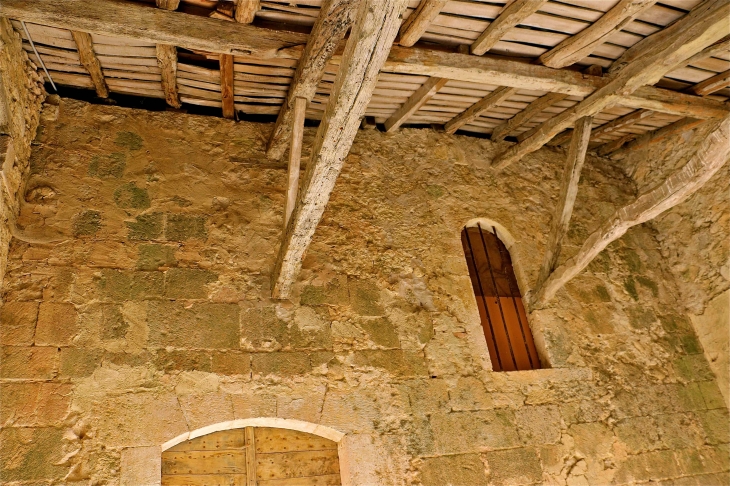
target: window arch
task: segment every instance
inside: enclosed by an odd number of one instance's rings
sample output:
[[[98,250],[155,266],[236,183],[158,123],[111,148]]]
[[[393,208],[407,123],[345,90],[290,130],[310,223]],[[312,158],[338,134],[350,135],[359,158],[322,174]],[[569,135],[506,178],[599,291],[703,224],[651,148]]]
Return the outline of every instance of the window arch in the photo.
[[[508,249],[499,237],[496,226],[485,227],[478,220],[474,226],[464,226],[461,235],[462,243],[482,325],[494,371],[507,371],[539,369],[541,365],[530,329]]]

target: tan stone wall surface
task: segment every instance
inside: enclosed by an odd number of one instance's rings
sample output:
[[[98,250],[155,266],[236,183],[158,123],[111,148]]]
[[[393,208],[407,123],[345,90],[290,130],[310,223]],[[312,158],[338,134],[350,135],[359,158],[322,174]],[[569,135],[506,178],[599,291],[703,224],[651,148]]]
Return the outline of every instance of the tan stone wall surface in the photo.
[[[561,291],[550,306],[529,316],[543,361],[553,369],[510,373],[492,373],[459,236],[465,222],[480,216],[502,224],[516,241],[510,249],[523,293],[537,277],[563,165],[563,152],[539,151],[499,175],[487,167],[497,148],[486,140],[411,129],[388,135],[372,130],[360,131],[308,253],[292,301],[271,301],[268,286],[281,232],[286,174],[283,165],[266,165],[263,150],[271,126],[165,112],[155,113],[62,100],[58,120],[42,122],[19,222],[25,229],[65,240],[55,245],[12,241],[0,325],[0,442],[0,477],[4,483],[35,484],[77,480],[92,484],[131,484],[149,476],[159,446],[177,436],[215,423],[258,417],[278,417],[323,425],[342,432],[343,473],[356,484],[627,484],[655,480],[663,484],[728,484],[728,410],[687,316],[676,306],[680,297],[651,226],[634,227]],[[634,197],[634,183],[604,159],[589,159],[586,165],[564,254],[571,255],[601,220]]]

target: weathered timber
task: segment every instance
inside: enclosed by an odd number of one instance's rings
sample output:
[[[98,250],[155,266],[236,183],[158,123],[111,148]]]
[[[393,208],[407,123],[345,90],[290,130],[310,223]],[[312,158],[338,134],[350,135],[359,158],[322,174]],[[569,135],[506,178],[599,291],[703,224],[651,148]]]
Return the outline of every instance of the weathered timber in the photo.
[[[515,0],[503,9],[498,16],[477,39],[470,47],[471,53],[475,55],[481,55],[485,53],[501,40],[506,33],[538,10],[545,2],[545,0]]]
[[[177,48],[171,45],[159,44],[156,47],[157,62],[161,70],[161,83],[167,104],[175,108],[180,108],[181,104],[178,91],[177,82]]]
[[[616,119],[594,129],[591,134],[591,139],[595,139],[601,136],[607,135],[632,125],[654,114],[654,112],[647,110],[638,110],[636,111]]]
[[[237,0],[235,11],[235,21],[244,24],[250,24],[254,19],[256,14],[260,8],[260,0]]]
[[[223,117],[231,119],[235,118],[234,87],[234,64],[232,55],[224,54],[220,54],[220,77],[222,104]]]
[[[454,117],[445,124],[444,129],[447,133],[454,133],[462,126],[478,118],[480,115],[503,102],[517,91],[517,88],[501,87],[494,90],[493,92],[486,96],[463,112]]]
[[[607,84],[573,107],[548,120],[538,127],[533,134],[516,145],[511,147],[494,159],[493,166],[497,169],[502,169],[524,156],[539,149],[559,133],[567,128],[579,118],[592,115],[618,102],[617,94],[629,95],[645,84],[652,83],[693,55],[725,36],[730,25],[726,20],[730,14],[730,3],[723,0],[705,0],[684,17],[665,29],[639,42],[641,55],[635,54],[630,57],[635,60],[616,73]]]
[[[591,131],[592,117],[583,117],[576,122],[573,132],[564,170],[558,202],[552,221],[551,229],[543,261],[540,270],[535,288],[539,289],[554,270],[561,252],[563,238],[567,234],[578,189],[578,185],[587,150]]]
[[[245,435],[246,453],[246,486],[257,486],[258,480],[257,468],[255,427],[245,427],[244,431]]]
[[[313,98],[326,66],[346,32],[351,25],[353,13],[357,6],[350,0],[325,0],[310,35],[309,40],[300,59],[293,77],[286,100],[280,109],[278,117],[267,146],[267,157],[274,159],[280,159],[286,150],[287,142],[292,125],[292,116],[293,102],[298,98],[303,98],[309,102]]]
[[[405,7],[405,0],[362,0],[359,7],[323,118],[314,140],[311,157],[304,176],[301,193],[284,236],[272,276],[272,295],[276,298],[287,298],[301,266],[303,256],[314,234],[356,133],[361,119],[370,100],[380,71],[400,26],[400,16]]]
[[[391,132],[396,130],[412,115],[416,112],[436,94],[449,80],[442,78],[429,78],[392,116],[385,121],[385,126],[386,132]]]
[[[601,156],[605,156],[619,149],[629,142],[637,138],[638,135],[634,134],[628,134],[623,136],[618,139],[605,143],[595,148],[597,155]]]
[[[539,114],[545,109],[566,98],[568,95],[560,93],[549,93],[530,103],[527,107],[505,122],[495,127],[491,135],[491,141],[501,141],[513,131],[529,121],[535,116]]]
[[[641,13],[655,4],[657,0],[620,0],[616,5],[595,22],[589,25],[585,29],[574,35],[569,37],[552,49],[540,56],[539,60],[542,64],[554,68],[559,68],[574,64],[587,56],[598,47],[607,41],[610,36],[619,31]]]
[[[727,87],[730,85],[730,70],[727,70],[699,83],[688,90],[690,92],[696,95],[703,96],[708,95]]]
[[[703,50],[689,58],[685,64],[686,65],[690,65],[698,61],[700,61],[719,54],[723,54],[730,50],[730,35],[709,46]]]
[[[685,200],[704,185],[727,161],[730,149],[730,116],[720,122],[716,130],[710,134],[686,165],[668,178],[656,188],[638,197],[636,201],[618,210],[594,232],[586,240],[576,255],[570,258],[553,272],[541,288],[537,289],[532,300],[535,306],[541,306],[551,300],[560,288],[580,272],[604,249],[612,242],[621,237],[631,227],[652,219]]]
[[[404,22],[400,30],[400,35],[399,44],[406,47],[410,47],[418,41],[433,20],[437,17],[441,10],[449,0],[421,0],[417,8]]]
[[[299,183],[300,166],[304,125],[307,104],[307,100],[303,98],[297,98],[294,103],[292,128],[291,133],[288,170],[288,181],[286,197],[286,203],[284,219],[284,232],[288,225],[290,218],[295,206]]]
[[[109,95],[109,90],[99,61],[93,48],[93,42],[90,34],[85,32],[71,31],[71,34],[76,44],[78,51],[80,60],[82,64],[88,72],[90,76],[98,97],[106,99]]]
[[[163,9],[170,10],[177,10],[179,6],[180,0],[156,0],[156,6]]]

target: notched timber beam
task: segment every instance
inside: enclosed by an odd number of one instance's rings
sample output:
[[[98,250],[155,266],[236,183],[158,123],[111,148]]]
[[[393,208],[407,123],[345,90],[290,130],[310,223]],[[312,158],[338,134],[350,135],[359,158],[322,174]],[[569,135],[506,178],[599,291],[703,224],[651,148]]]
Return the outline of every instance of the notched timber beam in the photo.
[[[499,87],[463,112],[451,119],[445,124],[444,129],[447,133],[454,133],[461,127],[473,121],[485,112],[502,103],[516,92],[517,88]]]
[[[509,134],[542,112],[542,111],[556,103],[565,99],[568,95],[560,93],[549,93],[530,103],[527,107],[505,122],[495,127],[491,135],[491,140],[496,142],[504,140]]]
[[[272,297],[284,299],[289,297],[293,283],[301,267],[303,255],[311,241],[360,124],[361,119],[370,100],[380,71],[400,27],[400,16],[406,5],[405,0],[362,0],[341,61],[332,91],[314,141],[310,161],[307,165],[299,198],[284,235],[272,275]]]
[[[225,54],[221,54],[219,63],[220,67],[221,88],[222,106],[222,113],[224,118],[233,119],[235,115],[234,86],[234,60],[232,55]]]
[[[400,30],[400,34],[399,45],[409,47],[415,44],[421,37],[427,29],[430,24],[439,14],[442,9],[449,0],[421,0],[417,8],[403,23]]]
[[[293,121],[292,114],[294,99],[303,98],[310,102],[316,93],[316,89],[324,73],[326,66],[352,23],[353,13],[358,5],[350,0],[325,0],[322,5],[319,16],[315,22],[305,49],[299,60],[295,73],[292,79],[287,97],[281,108],[267,146],[267,157],[273,159],[280,159],[285,152]]]
[[[103,98],[108,98],[109,92],[100,63],[93,48],[93,42],[90,34],[86,32],[72,31],[70,32],[77,46],[80,60],[82,64],[88,72],[90,76],[98,97]]]
[[[385,121],[385,126],[386,132],[391,132],[397,130],[411,116],[415,113],[435,95],[448,81],[448,79],[440,78],[429,78],[394,114]]]
[[[482,55],[492,48],[495,44],[501,40],[507,32],[519,24],[525,19],[537,11],[544,4],[546,0],[514,0],[503,9],[498,16],[477,39],[470,47],[471,53],[475,55]]]
[[[621,237],[629,228],[652,219],[685,200],[704,185],[726,162],[730,153],[730,116],[719,123],[718,127],[702,144],[698,150],[684,167],[670,176],[656,188],[638,197],[636,201],[618,210],[586,239],[577,254],[569,259],[552,273],[541,288],[536,290],[532,302],[538,307],[550,301],[561,287],[579,273],[602,251],[612,242]]]
[[[181,103],[178,92],[177,79],[177,47],[170,45],[157,44],[156,49],[157,63],[161,70],[161,83],[167,104],[175,108],[181,108]]]

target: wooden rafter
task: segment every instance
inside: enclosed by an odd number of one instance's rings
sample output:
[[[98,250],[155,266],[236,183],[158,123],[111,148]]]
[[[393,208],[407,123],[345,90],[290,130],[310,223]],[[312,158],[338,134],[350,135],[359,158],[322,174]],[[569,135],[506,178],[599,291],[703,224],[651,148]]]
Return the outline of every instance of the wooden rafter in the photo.
[[[727,87],[730,85],[730,70],[727,70],[699,83],[688,90],[690,93],[700,96],[708,95]]]
[[[555,268],[562,249],[562,240],[567,233],[578,189],[578,185],[587,150],[591,131],[592,117],[584,117],[577,121],[574,129],[563,175],[560,194],[554,215],[543,261],[535,288],[539,289]]]
[[[298,98],[294,101],[293,112],[293,119],[290,142],[288,173],[288,182],[286,196],[286,203],[284,215],[284,232],[287,227],[296,203],[299,185],[300,166],[305,117],[306,114],[307,100],[303,98]]]
[[[430,24],[438,15],[449,0],[421,0],[417,8],[403,23],[400,30],[400,35],[399,44],[406,47],[414,45],[421,37],[427,29]]]
[[[93,42],[90,34],[85,32],[71,31],[72,36],[76,44],[78,51],[80,60],[82,64],[88,72],[90,76],[98,97],[105,98],[109,97],[109,92],[100,63],[93,48]]]
[[[587,238],[575,256],[571,257],[555,270],[540,288],[536,288],[532,301],[535,306],[539,306],[551,300],[559,289],[580,272],[604,249],[613,241],[619,238],[630,228],[654,218],[663,212],[682,202],[703,186],[727,161],[730,149],[730,117],[720,122],[717,129],[710,134],[686,165],[666,179],[661,185],[638,197],[636,201],[619,209],[595,231]]]
[[[647,110],[639,110],[615,119],[596,128],[592,132],[591,137],[592,141],[598,138],[621,130],[653,115],[654,112]]]
[[[221,54],[219,63],[220,67],[221,90],[222,106],[223,118],[233,119],[235,115],[234,86],[234,59],[232,55],[226,54]]]
[[[560,93],[549,93],[530,103],[527,107],[505,122],[495,127],[491,135],[491,141],[501,141],[512,132],[538,115],[545,109],[566,98],[568,95]]]
[[[595,22],[589,25],[585,29],[574,35],[569,37],[552,49],[540,56],[539,60],[542,64],[554,68],[560,68],[573,64],[587,56],[598,47],[607,41],[609,37],[620,30],[637,16],[655,4],[657,0],[620,0],[616,5]]]
[[[406,102],[390,117],[385,122],[385,126],[386,132],[391,132],[396,130],[411,116],[415,113],[435,95],[448,81],[448,79],[440,78],[429,78],[414,94],[410,96]]]
[[[161,72],[161,83],[167,104],[175,108],[181,108],[181,103],[178,92],[177,79],[177,48],[171,45],[157,44],[156,49],[157,62]]]
[[[256,14],[260,8],[260,0],[236,0],[235,17],[236,22],[244,24],[250,24],[254,19]]]
[[[298,98],[303,98],[310,102],[315,94],[326,67],[339,43],[352,23],[353,10],[356,5],[350,0],[324,0],[319,16],[315,22],[308,41],[291,82],[286,100],[282,106],[267,146],[267,157],[274,159],[280,159],[285,152],[293,121],[292,112],[294,100]]]
[[[727,35],[728,27],[727,19],[730,14],[730,2],[723,0],[705,0],[684,17],[665,29],[644,39],[626,52],[634,61],[615,73],[607,84],[573,107],[546,121],[533,134],[516,145],[509,148],[494,160],[493,166],[498,169],[502,169],[524,156],[539,149],[559,133],[567,128],[579,118],[594,115],[608,106],[618,103],[617,92],[628,96],[642,86],[656,81],[669,71],[696,53]]]
[[[485,112],[499,105],[516,92],[517,88],[499,87],[463,112],[455,116],[445,124],[444,129],[447,133],[454,133],[461,127],[471,122],[480,116]]]
[[[288,298],[293,283],[301,267],[302,259],[323,214],[331,193],[371,97],[380,71],[400,26],[400,16],[405,8],[405,0],[362,0],[344,52],[331,94],[313,144],[311,157],[306,169],[299,198],[284,235],[272,276],[272,295],[276,298]]]
[[[539,9],[544,4],[546,0],[514,0],[503,9],[498,16],[477,39],[470,47],[471,53],[475,55],[482,55],[492,48],[496,43],[500,41],[505,34]]]

